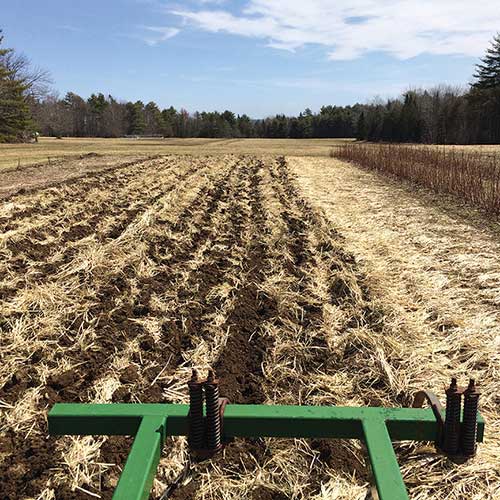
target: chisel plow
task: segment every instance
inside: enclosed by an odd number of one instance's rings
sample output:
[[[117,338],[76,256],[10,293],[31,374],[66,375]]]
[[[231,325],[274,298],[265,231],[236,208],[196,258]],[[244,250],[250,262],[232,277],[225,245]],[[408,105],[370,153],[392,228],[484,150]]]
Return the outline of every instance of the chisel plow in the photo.
[[[295,438],[356,439],[364,442],[368,452],[376,488],[380,500],[403,500],[408,498],[392,443],[396,441],[433,441],[439,451],[451,456],[467,459],[476,453],[476,443],[483,440],[484,422],[478,411],[479,394],[472,379],[467,388],[458,388],[455,378],[446,392],[446,409],[442,408],[438,398],[430,392],[423,391],[416,394],[413,408],[287,406],[231,404],[219,395],[218,381],[211,370],[206,380],[200,380],[195,371],[189,383],[190,404],[56,404],[49,413],[48,419],[50,435],[119,435],[134,436],[133,444],[113,497],[114,500],[143,500],[148,499],[166,436],[187,436],[191,452],[199,459],[208,458],[221,450],[228,441],[237,438]],[[426,400],[430,408],[422,407]]]

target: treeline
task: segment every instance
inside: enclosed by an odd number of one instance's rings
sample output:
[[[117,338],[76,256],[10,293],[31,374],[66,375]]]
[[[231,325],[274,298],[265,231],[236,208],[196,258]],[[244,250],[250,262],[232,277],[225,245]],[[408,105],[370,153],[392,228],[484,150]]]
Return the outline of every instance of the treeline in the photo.
[[[252,120],[247,115],[237,116],[231,112],[195,113],[191,116],[185,109],[177,110],[172,107],[162,110],[154,101],[145,104],[141,101],[133,102],[121,102],[110,95],[106,96],[101,93],[93,94],[87,100],[70,91],[62,100],[51,95],[37,102],[33,109],[33,114],[42,135],[54,136],[95,137],[149,136],[172,137],[254,137]]]
[[[94,93],[87,99],[69,91],[62,99],[47,90],[49,79],[46,73],[33,67],[25,57],[0,47],[0,141],[27,140],[37,132],[47,136],[103,137],[142,136],[227,138],[238,137],[279,138],[327,138],[350,137],[372,141],[449,144],[500,143],[500,36],[496,36],[478,67],[473,84],[462,90],[444,86],[429,90],[409,90],[398,99],[350,106],[323,106],[317,114],[308,109],[294,117],[278,115],[257,121],[244,114],[239,116],[228,110],[221,112],[196,112],[191,114],[184,109],[177,110],[173,107],[162,109],[154,102],[124,102],[104,93]]]
[[[43,135],[117,137],[125,135],[154,135],[167,137],[242,137],[277,138],[327,138],[350,137],[371,141],[449,144],[500,143],[500,36],[496,36],[477,70],[474,83],[468,88],[459,89],[448,86],[442,86],[429,90],[409,90],[398,99],[351,106],[324,106],[317,114],[308,109],[296,117],[279,115],[261,120],[253,120],[246,115],[235,115],[232,111],[216,112],[198,112],[190,114],[185,110],[178,111],[172,107],[162,110],[153,102],[146,104],[140,101],[133,103],[119,102],[111,96],[106,97],[102,94],[94,94],[87,100],[69,92],[64,99],[49,97],[36,103],[33,113]]]
[[[316,114],[307,109],[297,117],[289,117],[281,115],[261,120],[255,120],[244,114],[239,116],[228,110],[221,112],[196,112],[192,114],[183,109],[177,111],[173,106],[163,110],[154,102],[120,102],[112,96],[106,96],[101,93],[93,94],[87,100],[74,93],[69,93],[62,99],[50,95],[32,104],[32,114],[41,134],[49,136],[99,137],[144,136],[226,138],[240,137],[281,138],[303,138],[354,137],[356,120],[364,106],[360,105],[343,107],[325,106]]]
[[[135,136],[229,138],[324,138],[356,137],[360,140],[374,141],[449,144],[488,143],[500,143],[500,87],[486,90],[473,87],[468,91],[443,86],[429,90],[412,90],[405,93],[401,98],[372,104],[357,104],[353,106],[323,106],[317,114],[308,109],[296,117],[278,115],[261,120],[255,120],[244,114],[239,116],[228,110],[221,112],[197,112],[190,114],[185,109],[177,110],[173,107],[162,109],[154,102],[122,102],[109,95],[93,94],[87,99],[70,92],[62,99],[49,95],[37,100],[32,100],[29,105],[35,127],[42,135],[61,137],[120,137],[128,135]]]
[[[444,86],[429,90],[409,90],[400,98],[383,102],[350,106],[323,106],[317,114],[308,109],[294,117],[278,115],[257,121],[244,114],[239,116],[228,110],[221,112],[197,112],[190,114],[185,109],[177,110],[173,107],[162,109],[154,102],[122,102],[98,92],[85,99],[74,93],[69,93],[62,99],[50,95],[31,103],[32,116],[40,133],[47,136],[102,137],[143,136],[225,138],[326,138],[355,137],[360,140],[398,142],[449,144],[486,143],[500,143],[500,87],[487,90],[473,87],[468,92]]]
[[[500,144],[500,88],[485,89],[473,86],[468,90],[461,90],[443,86],[436,89],[408,91],[399,99],[367,106],[359,116],[355,125],[356,136],[359,140],[394,142],[445,144]]]

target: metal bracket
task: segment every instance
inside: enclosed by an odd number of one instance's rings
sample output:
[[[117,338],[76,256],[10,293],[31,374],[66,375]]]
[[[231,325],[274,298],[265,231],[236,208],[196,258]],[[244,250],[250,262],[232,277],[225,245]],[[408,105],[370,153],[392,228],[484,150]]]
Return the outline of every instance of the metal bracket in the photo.
[[[446,412],[443,408],[437,396],[430,391],[420,391],[415,394],[413,408],[422,408],[424,401],[428,402],[435,416],[438,428],[438,433],[435,443],[437,448],[454,459],[465,460],[475,454],[476,448],[476,435],[478,428],[477,420],[479,393],[475,385],[475,381],[471,379],[468,387],[458,387],[456,378],[453,378],[449,387],[446,391]]]
[[[423,403],[427,401],[432,410],[434,415],[436,419],[437,427],[437,433],[436,437],[435,444],[437,448],[441,448],[443,439],[444,425],[444,420],[443,416],[444,410],[439,399],[435,393],[425,390],[423,390],[416,393],[414,397],[413,408],[423,408]]]

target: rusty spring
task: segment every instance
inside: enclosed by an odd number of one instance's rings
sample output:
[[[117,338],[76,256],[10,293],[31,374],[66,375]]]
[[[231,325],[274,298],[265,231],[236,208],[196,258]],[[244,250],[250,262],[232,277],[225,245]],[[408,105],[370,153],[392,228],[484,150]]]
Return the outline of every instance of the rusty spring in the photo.
[[[442,448],[445,452],[451,455],[461,455],[467,457],[473,456],[476,452],[477,424],[477,417],[480,393],[478,392],[473,379],[470,379],[468,387],[465,389],[458,388],[456,378],[453,378],[450,386],[446,392],[446,415],[444,425]],[[463,415],[462,412],[462,395],[463,397]]]
[[[204,445],[204,432],[203,409],[203,382],[199,380],[196,370],[193,370],[191,379],[188,383],[190,402],[190,421],[189,444],[194,449],[201,449]]]
[[[477,416],[479,400],[479,392],[477,392],[475,385],[475,381],[471,379],[467,388],[464,393],[464,400],[463,421],[461,435],[461,450],[464,455],[471,456],[475,454],[476,450],[477,420]]]
[[[205,385],[206,406],[207,424],[207,448],[210,450],[219,450],[222,446],[221,423],[221,418],[219,408],[219,392],[218,381],[215,377],[213,370],[210,370]]]
[[[462,394],[459,392],[457,384],[457,379],[453,378],[450,386],[446,391],[446,414],[444,426],[444,435],[443,450],[447,453],[453,455],[458,453],[460,445],[460,431],[461,409],[461,400]]]

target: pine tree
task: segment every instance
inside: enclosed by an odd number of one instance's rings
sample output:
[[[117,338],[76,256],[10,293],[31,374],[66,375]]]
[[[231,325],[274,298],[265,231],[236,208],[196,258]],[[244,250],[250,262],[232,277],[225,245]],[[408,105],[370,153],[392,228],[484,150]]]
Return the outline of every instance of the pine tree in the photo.
[[[399,120],[399,125],[398,127],[401,135],[400,140],[403,142],[411,142],[416,143],[421,142],[422,136],[422,122],[418,105],[418,97],[416,91],[409,91],[404,94],[404,103],[401,109]]]
[[[472,84],[472,88],[467,97],[470,115],[475,123],[477,131],[477,136],[475,140],[482,143],[498,143],[500,140],[500,32],[494,39],[481,64],[477,66],[477,71],[475,75],[476,81]]]
[[[96,94],[92,94],[87,101],[88,108],[90,112],[90,132],[92,136],[101,136],[105,135],[103,128],[103,121],[104,113],[109,104],[105,97],[102,93]]]
[[[356,128],[356,138],[359,140],[365,140],[367,137],[367,130],[365,114],[364,112],[361,112],[357,121]]]
[[[144,114],[144,105],[141,100],[135,103],[129,102],[126,106],[127,112],[127,116],[128,128],[127,133],[131,135],[141,135],[144,133],[146,126]]]
[[[4,49],[0,48],[0,142],[11,142],[22,141],[25,137],[31,126],[30,113],[24,94],[27,89],[23,82],[14,78],[13,71],[10,71],[2,62],[2,58],[11,52],[11,49]],[[3,43],[3,37],[0,30],[0,45]]]
[[[472,85],[476,89],[491,89],[500,87],[500,32],[494,38],[490,48],[487,49],[486,54],[481,60],[482,64],[477,65],[477,71],[474,76],[477,81]]]
[[[148,135],[157,135],[162,134],[165,126],[164,120],[162,114],[160,110],[155,102],[151,101],[146,105],[144,109],[145,127],[145,133]]]

